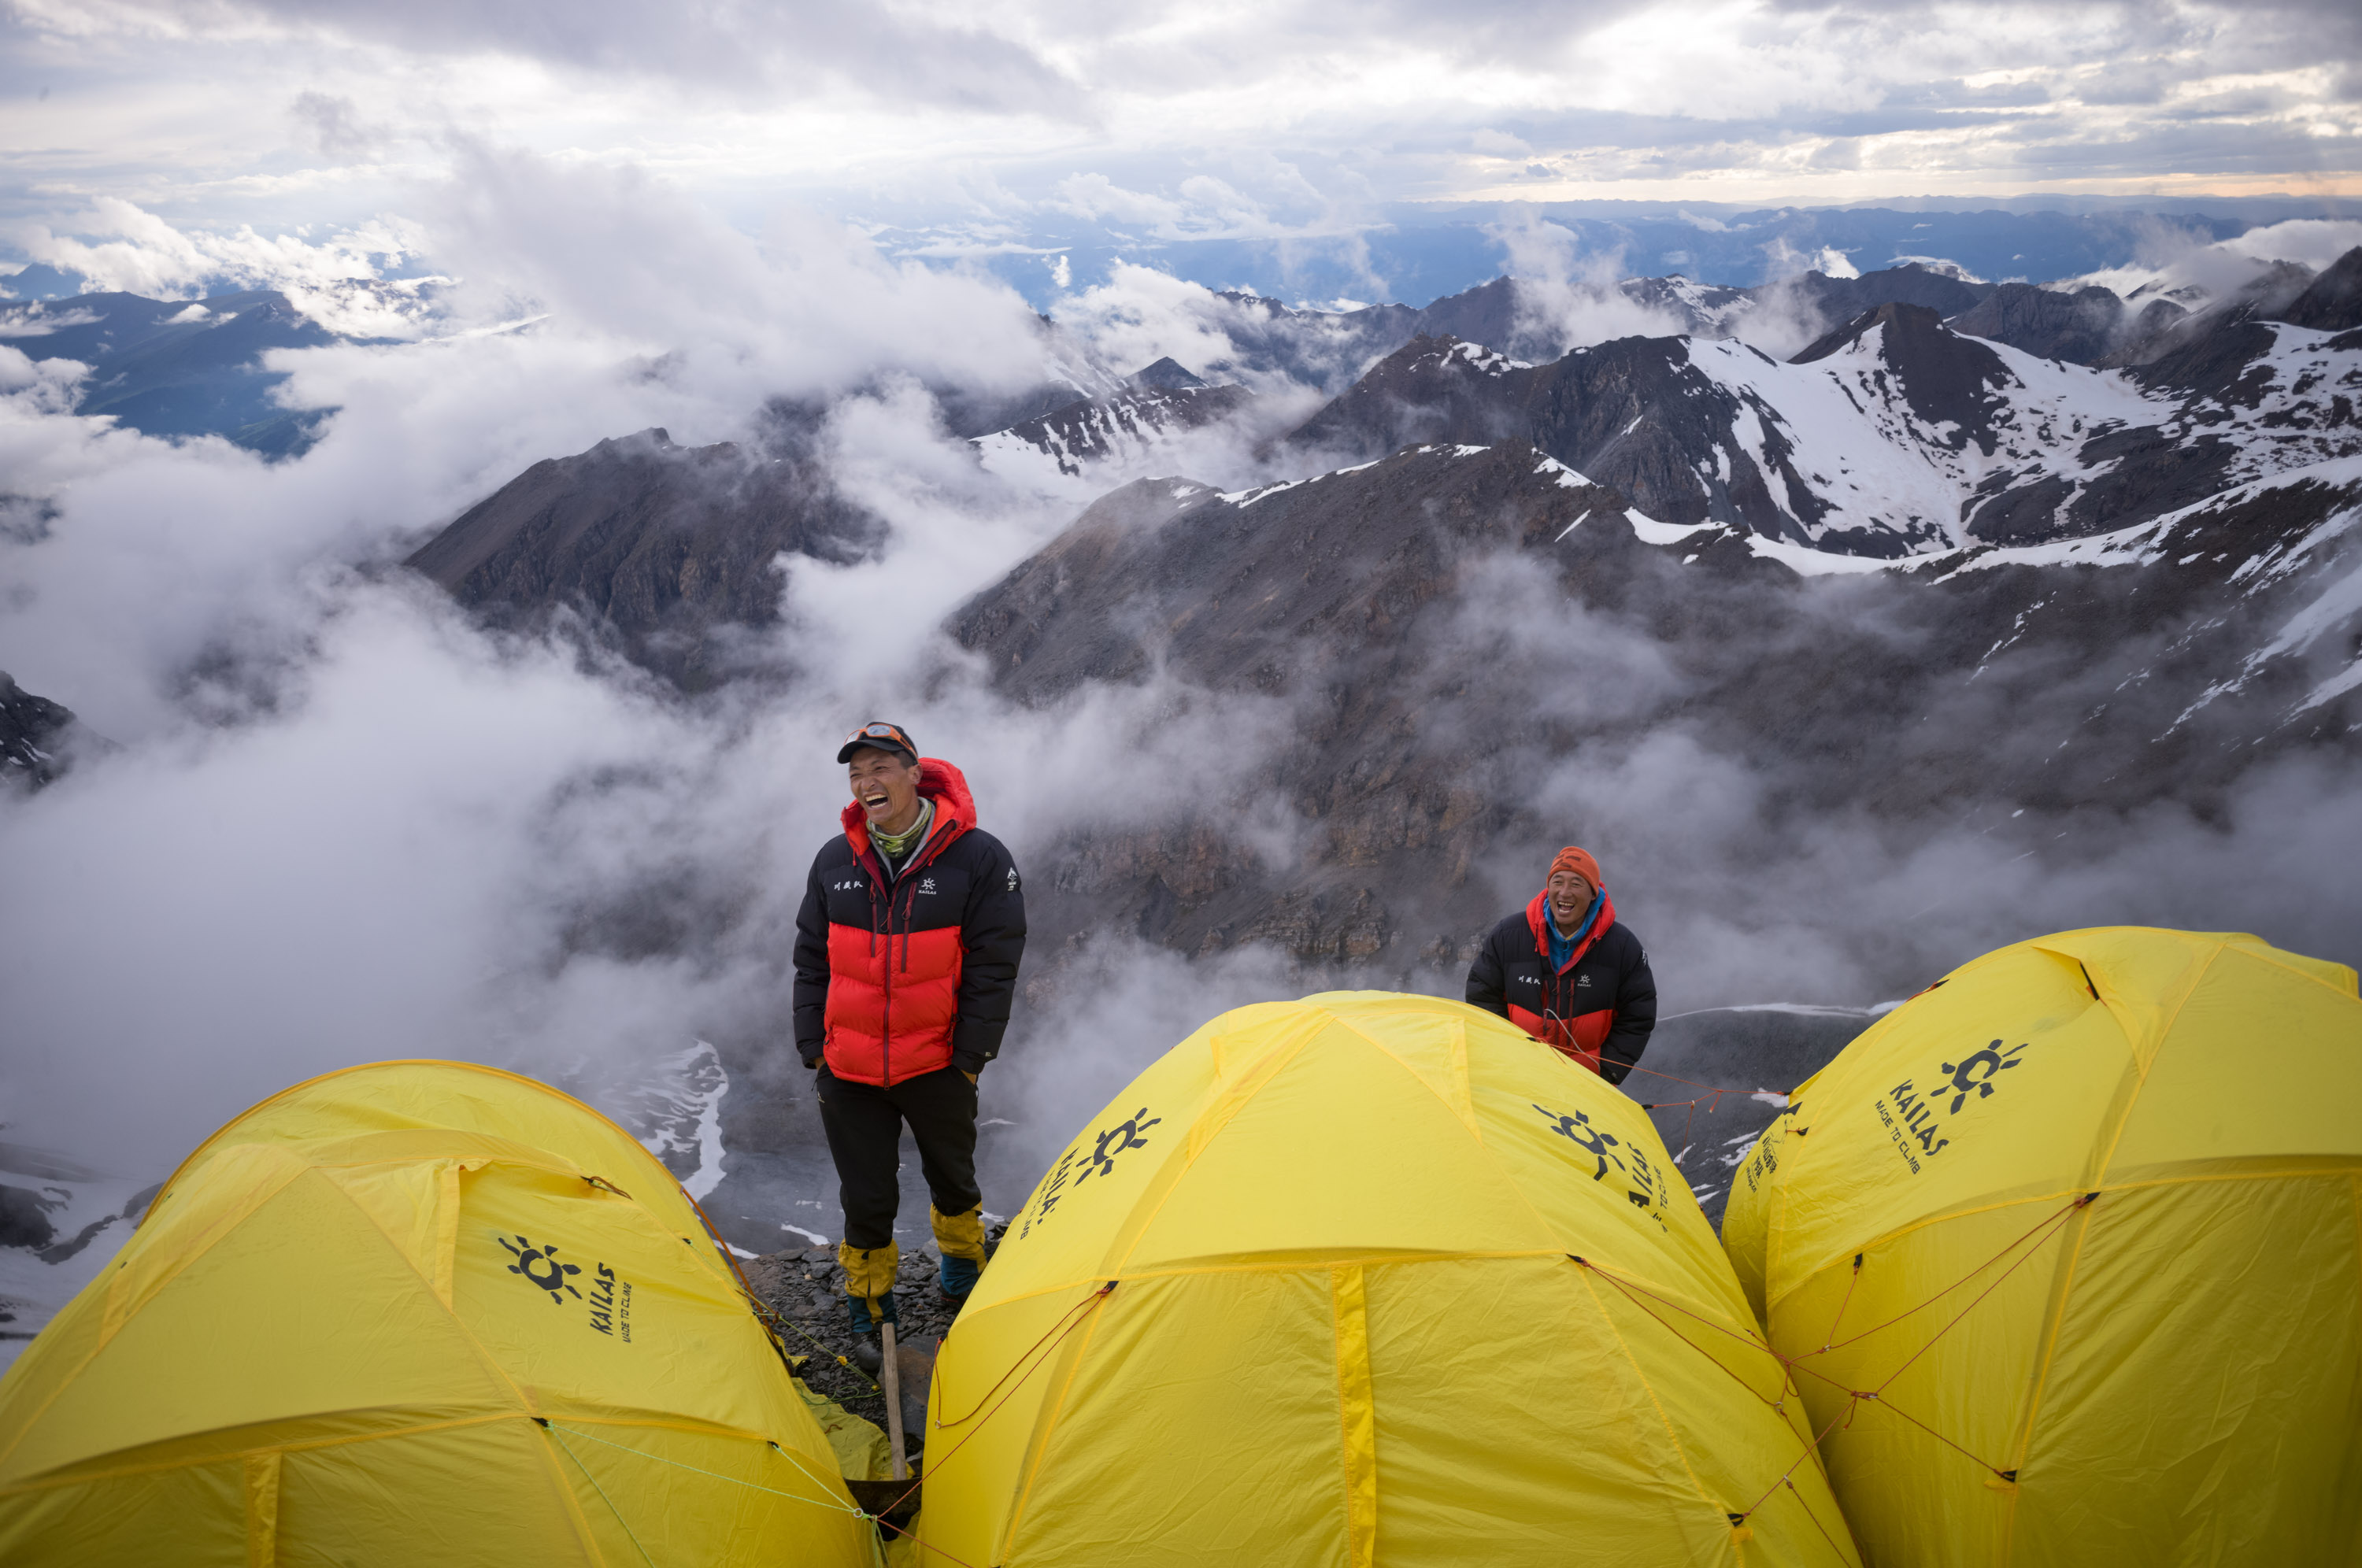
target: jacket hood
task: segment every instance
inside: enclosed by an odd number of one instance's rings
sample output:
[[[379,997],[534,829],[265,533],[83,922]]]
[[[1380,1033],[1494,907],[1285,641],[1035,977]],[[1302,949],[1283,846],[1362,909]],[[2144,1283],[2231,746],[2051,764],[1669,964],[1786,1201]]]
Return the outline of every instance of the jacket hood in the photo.
[[[1603,888],[1599,892],[1599,912],[1591,928],[1576,945],[1566,966],[1561,966],[1561,973],[1581,960],[1585,952],[1617,923],[1612,898]],[[1546,890],[1536,895],[1527,907],[1527,921],[1538,951],[1546,958],[1550,951],[1548,894]]]
[[[924,850],[930,856],[977,824],[976,809],[963,773],[954,765],[939,758],[921,757],[919,795],[934,802],[937,816]],[[846,805],[839,819],[856,857],[867,854],[871,846],[865,812],[856,801]]]

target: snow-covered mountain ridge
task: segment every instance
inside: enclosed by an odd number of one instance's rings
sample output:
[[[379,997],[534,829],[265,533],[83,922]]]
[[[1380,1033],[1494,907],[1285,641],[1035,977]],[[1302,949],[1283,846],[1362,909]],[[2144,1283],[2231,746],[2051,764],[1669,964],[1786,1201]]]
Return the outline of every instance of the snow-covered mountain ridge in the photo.
[[[1734,339],[1626,338],[1580,348],[1548,365],[1525,368],[1496,355],[1478,363],[1449,340],[1418,339],[1394,353],[1297,432],[1293,441],[1309,454],[1360,462],[1411,444],[1521,438],[1628,495],[1642,512],[1668,522],[1719,521],[1815,548],[1880,557],[1930,553],[1973,542],[2034,542],[2123,527],[2239,482],[2362,451],[2362,337],[2256,321],[2235,322],[2147,368],[2114,371],[2045,359],[1953,332],[1928,309],[1888,304],[1783,361]]]

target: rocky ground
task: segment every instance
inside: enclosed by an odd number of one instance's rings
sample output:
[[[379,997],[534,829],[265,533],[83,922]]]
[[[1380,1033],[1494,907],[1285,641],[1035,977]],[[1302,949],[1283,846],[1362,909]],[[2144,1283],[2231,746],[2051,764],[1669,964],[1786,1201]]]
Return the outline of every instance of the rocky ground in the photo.
[[[809,1387],[883,1429],[888,1416],[880,1385],[850,1362],[855,1342],[834,1246],[816,1246],[764,1255],[744,1265],[756,1294],[783,1318],[790,1354],[810,1357],[799,1374]],[[898,1341],[908,1447],[913,1454],[922,1449],[927,1385],[937,1348],[958,1312],[937,1289],[938,1257],[933,1251],[911,1248],[901,1254],[896,1292]],[[996,1249],[1005,1225],[988,1232],[988,1245]]]

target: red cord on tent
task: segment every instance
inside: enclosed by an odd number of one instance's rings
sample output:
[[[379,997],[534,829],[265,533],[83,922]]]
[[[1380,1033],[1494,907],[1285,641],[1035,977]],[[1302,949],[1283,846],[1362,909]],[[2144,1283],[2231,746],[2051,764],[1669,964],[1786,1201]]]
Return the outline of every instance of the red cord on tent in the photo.
[[[1811,1375],[1847,1395],[1845,1408],[1808,1441],[1794,1463],[1743,1512],[1730,1516],[1734,1526],[1743,1522],[1785,1483],[1793,1492],[1792,1473],[1840,1424],[1849,1425],[1860,1404],[1876,1403],[2004,1481],[2015,1483],[2017,1473],[1991,1463],[1884,1397],[1882,1392],[2024,1264],[2071,1216],[2097,1201],[2100,1192],[2083,1193],[2033,1226],[1957,1280],[1907,1310],[1844,1341],[1834,1339],[1864,1266],[1866,1253],[1856,1254],[1849,1285],[1821,1349],[1793,1357],[1783,1354],[1762,1339],[1739,1332],[1573,1253],[1570,1260],[1604,1279],[1674,1337],[1711,1361],[1760,1401],[1782,1412],[1797,1372]],[[1918,1314],[2024,1245],[2025,1250],[1988,1286],[1871,1389],[1855,1389],[1805,1364],[1810,1359],[1865,1339]],[[1650,1300],[1775,1360],[1783,1369],[1780,1398],[1767,1398],[1748,1381],[1646,1303]],[[1817,1529],[1820,1521],[1805,1507]]]

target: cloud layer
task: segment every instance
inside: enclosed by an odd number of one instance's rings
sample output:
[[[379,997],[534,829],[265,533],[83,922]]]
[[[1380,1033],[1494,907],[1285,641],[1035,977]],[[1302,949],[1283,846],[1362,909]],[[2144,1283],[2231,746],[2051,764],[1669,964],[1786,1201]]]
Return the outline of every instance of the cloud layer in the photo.
[[[2054,190],[2176,196],[2284,191],[2324,200],[2362,190],[2362,40],[2349,6],[2137,0],[2092,6],[1732,3],[1440,6],[1396,0],[1340,28],[1331,11],[1304,4],[1130,11],[1047,0],[995,8],[718,5],[661,14],[624,6],[379,6],[288,0],[115,0],[98,5],[16,0],[4,19],[13,133],[6,216],[53,227],[87,200],[108,195],[204,228],[271,232],[404,210],[417,181],[461,165],[478,138],[574,162],[646,164],[747,226],[787,194],[885,221],[970,226],[1016,243],[1081,218],[1148,238],[1319,237],[1367,222],[1389,201],[1600,197],[1750,202]]]

